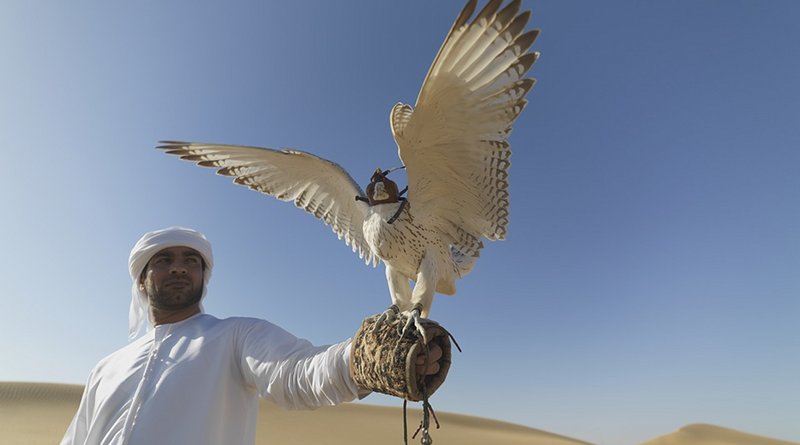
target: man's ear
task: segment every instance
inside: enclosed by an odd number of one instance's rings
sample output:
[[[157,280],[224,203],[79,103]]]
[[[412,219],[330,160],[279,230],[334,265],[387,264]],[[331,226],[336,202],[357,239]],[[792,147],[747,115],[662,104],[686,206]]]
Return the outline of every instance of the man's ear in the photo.
[[[140,276],[138,280],[138,288],[142,291],[146,290],[145,289],[145,285],[144,284],[147,271],[147,267],[145,267],[145,268],[140,275]]]

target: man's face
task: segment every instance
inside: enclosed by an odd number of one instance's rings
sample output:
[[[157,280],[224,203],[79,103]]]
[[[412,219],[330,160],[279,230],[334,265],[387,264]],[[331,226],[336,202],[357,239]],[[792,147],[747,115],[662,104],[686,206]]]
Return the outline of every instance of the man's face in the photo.
[[[202,256],[194,249],[182,246],[164,248],[152,257],[145,268],[139,282],[140,289],[144,290],[152,307],[162,310],[177,310],[186,308],[199,303],[202,296],[204,267]]]

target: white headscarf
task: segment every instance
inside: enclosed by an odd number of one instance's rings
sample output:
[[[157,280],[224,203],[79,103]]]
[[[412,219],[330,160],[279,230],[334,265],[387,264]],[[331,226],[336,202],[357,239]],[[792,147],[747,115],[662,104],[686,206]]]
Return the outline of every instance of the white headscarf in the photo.
[[[129,314],[129,340],[133,340],[137,335],[146,319],[148,320],[147,329],[151,327],[153,322],[149,318],[149,302],[146,294],[140,291],[138,284],[141,275],[150,259],[157,253],[166,248],[180,246],[189,247],[198,251],[205,261],[204,279],[201,300],[205,297],[207,287],[213,266],[213,258],[211,246],[205,235],[195,230],[181,227],[171,227],[147,233],[137,242],[130,253],[129,262],[129,271],[132,281],[131,300]]]

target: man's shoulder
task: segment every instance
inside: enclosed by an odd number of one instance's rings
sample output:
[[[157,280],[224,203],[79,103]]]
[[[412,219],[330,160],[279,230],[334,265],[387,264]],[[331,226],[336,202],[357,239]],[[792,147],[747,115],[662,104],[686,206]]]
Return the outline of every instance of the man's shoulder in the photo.
[[[202,313],[195,317],[190,324],[185,325],[190,330],[194,329],[223,331],[245,329],[255,327],[276,326],[270,322],[259,318],[238,316],[223,318],[219,318],[210,314]]]
[[[263,319],[252,317],[235,316],[221,319],[215,319],[219,326],[224,328],[247,329],[259,328],[264,329],[264,328],[268,329],[279,328],[275,324]]]

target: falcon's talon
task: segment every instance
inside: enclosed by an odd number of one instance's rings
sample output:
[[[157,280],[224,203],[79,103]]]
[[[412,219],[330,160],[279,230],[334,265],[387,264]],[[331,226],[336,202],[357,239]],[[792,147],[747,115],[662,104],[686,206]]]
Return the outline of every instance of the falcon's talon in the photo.
[[[391,323],[396,319],[400,311],[397,305],[392,305],[379,315],[377,320],[373,328],[373,333],[377,332],[382,324],[386,322]]]
[[[428,339],[425,328],[422,325],[420,321],[423,319],[420,314],[420,310],[416,308],[410,311],[404,312],[400,316],[406,318],[405,324],[399,334],[401,338],[410,332],[416,331],[417,337],[422,338],[424,344],[428,344]]]

